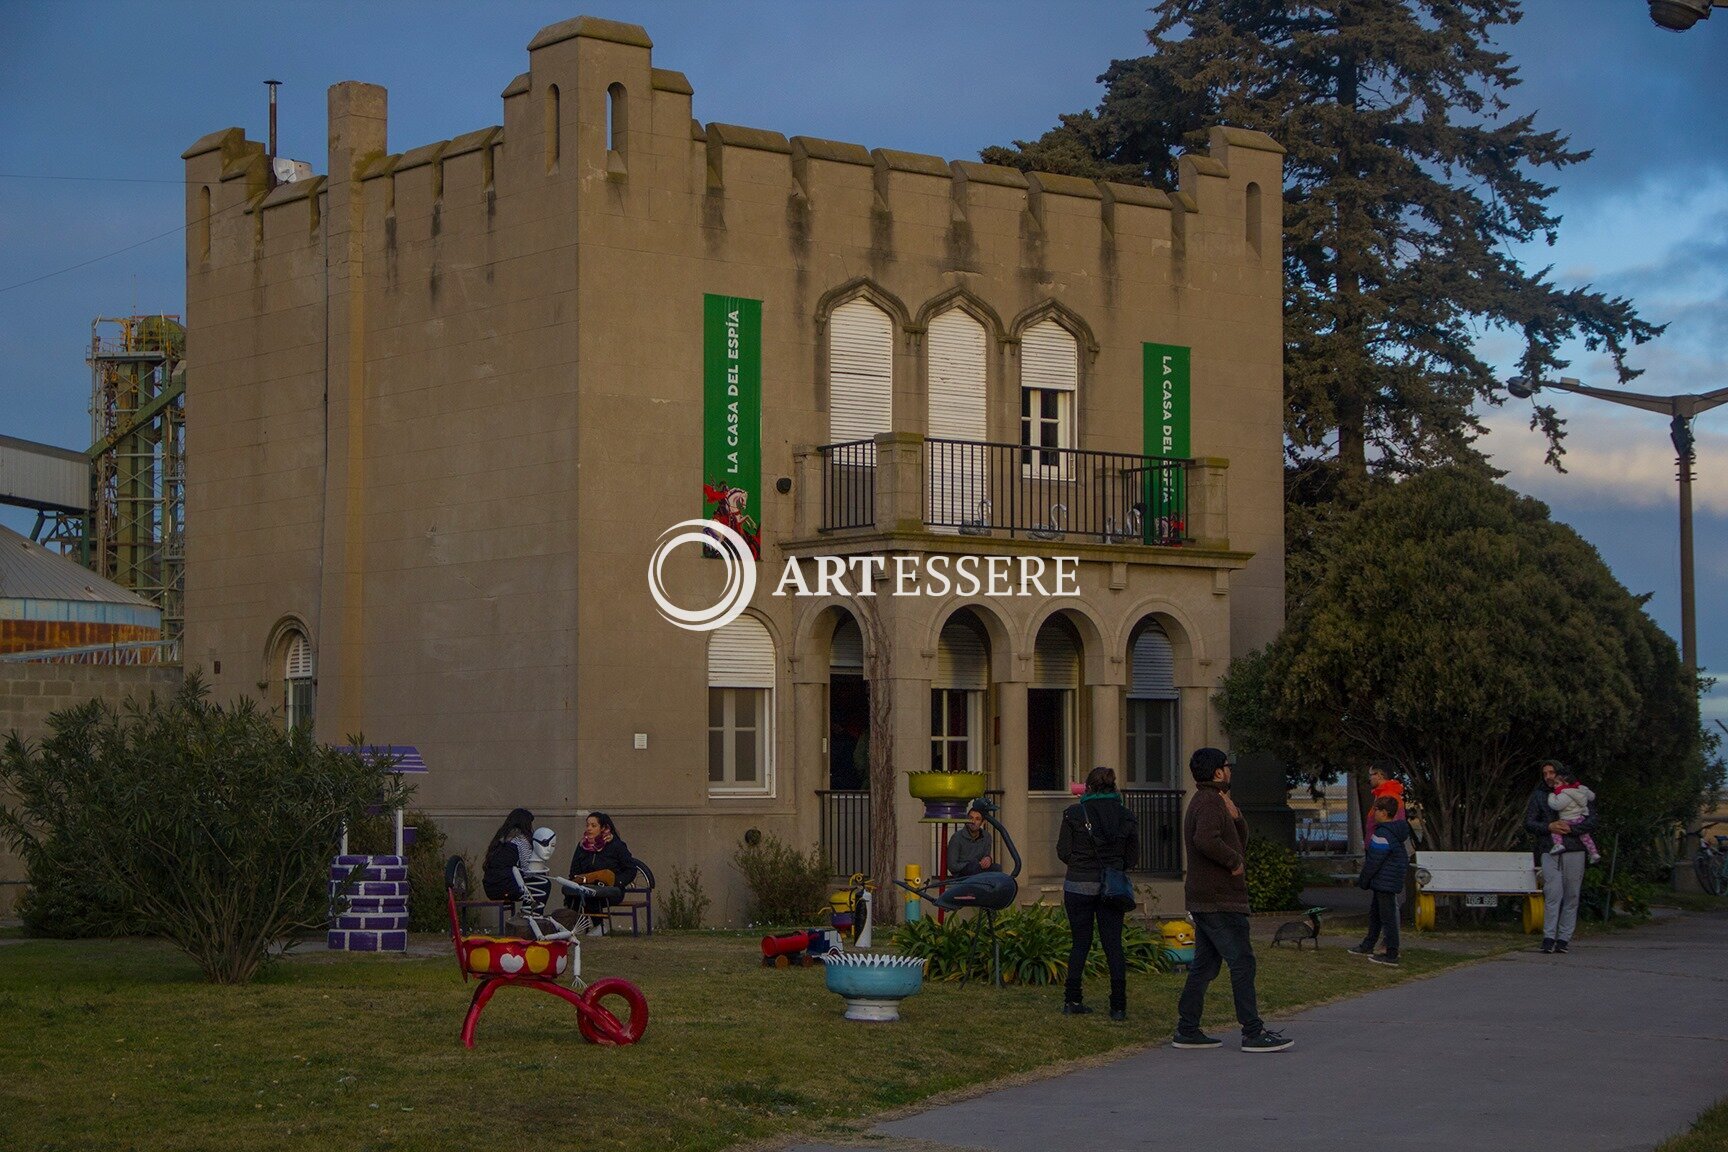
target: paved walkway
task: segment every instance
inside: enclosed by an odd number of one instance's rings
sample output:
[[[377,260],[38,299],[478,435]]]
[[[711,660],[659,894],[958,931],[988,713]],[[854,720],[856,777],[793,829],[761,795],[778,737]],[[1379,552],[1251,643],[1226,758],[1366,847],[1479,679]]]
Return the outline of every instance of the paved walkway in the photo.
[[[1645,1150],[1688,1127],[1702,1110],[1728,1093],[1728,915],[1690,916],[1621,934],[1585,938],[1564,958],[1521,951],[1273,1021],[1298,1041],[1283,1054],[1244,1055],[1234,1047],[1189,1053],[1157,1046],[1100,1066],[994,1092],[875,1126],[861,1146],[923,1152],[956,1149],[1016,1152],[1263,1148],[1291,1152],[1367,1148],[1380,1152],[1451,1152],[1472,1147],[1607,1152]],[[1371,1095],[1390,1100],[1384,1121],[1368,1120]],[[835,1145],[804,1144],[795,1152],[833,1152]],[[1229,997],[1222,976],[1210,998]]]

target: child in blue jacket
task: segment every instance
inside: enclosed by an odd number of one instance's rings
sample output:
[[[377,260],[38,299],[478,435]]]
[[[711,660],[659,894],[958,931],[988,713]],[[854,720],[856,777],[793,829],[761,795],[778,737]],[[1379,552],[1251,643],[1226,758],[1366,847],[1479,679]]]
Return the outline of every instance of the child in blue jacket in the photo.
[[[1364,864],[1356,885],[1373,893],[1366,936],[1362,944],[1347,950],[1353,954],[1369,957],[1373,962],[1393,966],[1399,963],[1400,932],[1397,900],[1404,887],[1409,860],[1407,845],[1412,834],[1407,820],[1397,818],[1397,800],[1390,796],[1376,797],[1373,805],[1377,818],[1367,843]],[[1373,951],[1384,931],[1385,951],[1377,956]]]

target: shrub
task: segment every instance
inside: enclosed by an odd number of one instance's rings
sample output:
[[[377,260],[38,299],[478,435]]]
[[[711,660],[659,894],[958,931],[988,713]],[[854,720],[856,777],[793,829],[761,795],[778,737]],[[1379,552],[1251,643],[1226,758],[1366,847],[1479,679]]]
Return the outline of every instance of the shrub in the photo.
[[[0,828],[25,860],[33,886],[64,893],[68,861],[89,875],[107,877],[141,929],[167,938],[193,957],[208,980],[229,984],[249,981],[276,947],[329,922],[328,874],[340,829],[361,819],[370,804],[399,804],[407,789],[398,778],[356,756],[316,744],[304,729],[286,733],[251,699],[229,707],[213,704],[195,674],[171,697],[129,702],[121,712],[97,700],[53,714],[41,746],[27,745],[14,732],[0,754],[0,779],[18,798],[17,807],[0,807]]]
[[[674,865],[670,885],[661,892],[661,915],[664,926],[670,929],[698,929],[702,927],[705,914],[711,902],[703,889],[700,866],[692,866],[688,869]]]
[[[819,918],[827,904],[829,870],[818,849],[813,847],[808,854],[801,853],[769,833],[755,843],[743,842],[733,855],[733,862],[743,876],[751,895],[747,918],[758,926],[805,925]]]
[[[417,932],[446,932],[449,924],[444,875],[447,836],[432,818],[421,810],[405,812],[404,823],[415,830],[415,840],[406,850],[409,884],[409,930]],[[349,828],[349,851],[359,854],[384,855],[394,852],[394,820],[390,812],[367,815]]]
[[[1300,909],[1303,874],[1298,857],[1287,848],[1268,839],[1255,837],[1247,843],[1245,876],[1251,909],[1256,912],[1280,911]]]
[[[996,915],[995,934],[1000,947],[1003,982],[1043,986],[1060,982],[1066,978],[1072,936],[1063,908],[1041,904],[1029,907],[1008,909]],[[932,980],[990,980],[991,950],[986,918],[977,913],[965,916],[951,914],[942,925],[930,916],[901,925],[893,937],[894,948],[904,954],[926,959],[926,977]],[[1124,949],[1128,972],[1144,972],[1158,968],[1159,939],[1138,923],[1129,920],[1124,927]],[[1108,970],[1101,946],[1096,937],[1086,962],[1086,972],[1095,976]]]

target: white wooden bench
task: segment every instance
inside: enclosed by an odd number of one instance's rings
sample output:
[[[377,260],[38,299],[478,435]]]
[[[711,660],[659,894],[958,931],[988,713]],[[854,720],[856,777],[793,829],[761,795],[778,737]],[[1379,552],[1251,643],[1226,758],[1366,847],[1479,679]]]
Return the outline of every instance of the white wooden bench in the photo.
[[[1434,928],[1436,920],[1436,895],[1465,895],[1465,906],[1496,907],[1500,897],[1523,898],[1522,925],[1526,932],[1540,932],[1543,922],[1545,900],[1530,852],[1454,852],[1418,851],[1414,862],[1418,891],[1415,921],[1419,929]]]

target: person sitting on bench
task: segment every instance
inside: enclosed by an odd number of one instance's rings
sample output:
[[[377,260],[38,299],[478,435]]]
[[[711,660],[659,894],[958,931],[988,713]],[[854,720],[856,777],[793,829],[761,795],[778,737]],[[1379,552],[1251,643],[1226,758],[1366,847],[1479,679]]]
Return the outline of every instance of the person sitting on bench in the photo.
[[[523,897],[523,888],[516,878],[515,869],[527,870],[533,858],[532,843],[533,814],[525,808],[515,808],[506,818],[488,845],[483,864],[482,885],[487,899],[518,901]]]
[[[595,811],[586,818],[584,835],[573,854],[569,875],[576,882],[595,886],[599,890],[593,897],[565,896],[566,908],[576,909],[594,919],[589,936],[605,935],[605,909],[621,897],[623,888],[628,886],[634,877],[631,851],[619,836],[612,818],[604,812]]]

